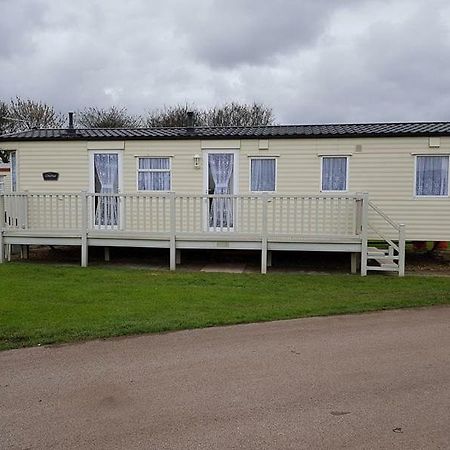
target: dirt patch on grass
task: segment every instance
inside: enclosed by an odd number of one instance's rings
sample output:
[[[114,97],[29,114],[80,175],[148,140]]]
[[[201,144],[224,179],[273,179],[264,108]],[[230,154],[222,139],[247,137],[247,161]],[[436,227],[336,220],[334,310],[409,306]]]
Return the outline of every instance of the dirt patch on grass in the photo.
[[[311,273],[348,273],[350,269],[350,255],[346,253],[302,252],[273,252],[273,264],[269,271],[274,272]],[[164,249],[110,248],[110,261],[105,261],[103,248],[92,247],[89,251],[89,265],[96,266],[132,267],[167,271],[169,264],[169,251]],[[243,271],[257,273],[260,269],[260,255],[259,251],[193,250],[184,250],[181,254],[181,265],[177,266],[177,270],[194,272],[202,270],[206,265],[215,264],[235,265],[244,266]],[[450,250],[432,252],[428,250],[419,252],[408,249],[406,259],[406,272],[411,274],[438,275],[450,275]],[[34,262],[64,265],[79,265],[81,256],[79,247],[67,247],[31,246],[30,251],[30,261]],[[13,255],[13,260],[20,260],[20,253]]]
[[[450,275],[450,253],[449,249],[444,251],[432,252],[428,251],[422,252],[408,252],[406,262],[407,260],[406,269],[409,273],[420,274],[430,274]]]

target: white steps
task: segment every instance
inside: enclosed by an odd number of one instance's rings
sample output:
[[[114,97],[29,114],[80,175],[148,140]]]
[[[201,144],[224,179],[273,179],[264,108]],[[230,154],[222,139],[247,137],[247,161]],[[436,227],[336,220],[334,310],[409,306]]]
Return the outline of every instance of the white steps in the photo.
[[[399,272],[399,267],[398,263],[399,257],[389,250],[381,249],[374,247],[368,247],[367,256],[368,261],[374,261],[379,265],[367,265],[367,270],[380,271]]]

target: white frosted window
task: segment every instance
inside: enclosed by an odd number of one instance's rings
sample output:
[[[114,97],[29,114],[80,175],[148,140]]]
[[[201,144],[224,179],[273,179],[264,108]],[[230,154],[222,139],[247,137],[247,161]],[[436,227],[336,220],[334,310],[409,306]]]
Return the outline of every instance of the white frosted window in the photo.
[[[322,191],[343,191],[347,190],[347,157],[322,157],[322,185],[321,187]]]
[[[3,175],[0,175],[0,193],[4,193],[5,191],[5,178],[7,178]]]
[[[449,156],[439,156],[417,156],[416,167],[416,184],[415,191],[417,196],[447,196],[448,194]]]
[[[171,187],[171,177],[170,158],[162,158],[147,157],[143,158],[139,158],[138,165],[138,191],[169,191]]]
[[[251,159],[251,191],[275,191],[276,185],[276,162],[274,158],[260,159]]]

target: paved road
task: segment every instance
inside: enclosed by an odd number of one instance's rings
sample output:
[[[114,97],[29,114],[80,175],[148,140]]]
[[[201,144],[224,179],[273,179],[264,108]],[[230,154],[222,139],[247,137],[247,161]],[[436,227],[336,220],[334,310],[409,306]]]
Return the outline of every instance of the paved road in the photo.
[[[0,353],[0,448],[34,448],[213,449],[279,449],[328,448],[381,449],[450,448],[450,308],[439,308],[397,311],[328,318],[316,318],[229,327],[118,339],[49,348],[35,348]]]

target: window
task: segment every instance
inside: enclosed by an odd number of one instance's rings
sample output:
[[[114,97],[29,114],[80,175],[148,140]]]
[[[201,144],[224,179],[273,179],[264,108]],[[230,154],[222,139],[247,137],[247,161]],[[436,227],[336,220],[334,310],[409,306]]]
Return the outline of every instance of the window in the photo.
[[[250,190],[253,192],[264,191],[268,192],[272,192],[276,190],[276,158],[252,158],[250,161],[251,166],[250,167]]]
[[[336,157],[322,157],[322,164],[321,187],[322,191],[347,191],[348,165],[348,157]]]
[[[10,153],[10,157],[11,175],[11,188],[12,192],[16,192],[17,190],[17,166],[16,153],[15,151]]]
[[[5,182],[6,176],[4,175],[0,175],[0,194],[5,192]]]
[[[143,157],[138,159],[138,191],[169,191],[171,188],[171,163],[170,158]]]
[[[448,196],[449,174],[449,156],[416,156],[415,192],[417,196]]]

